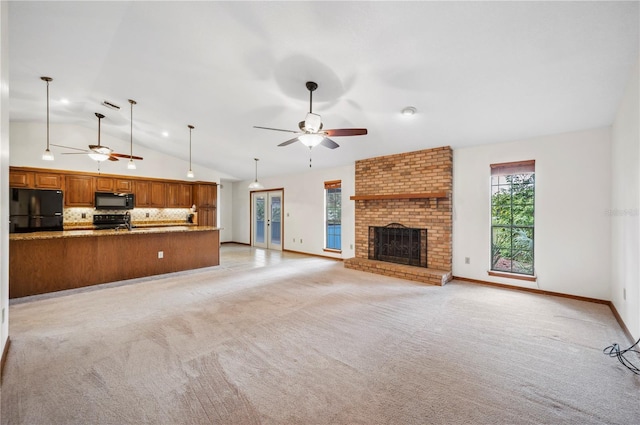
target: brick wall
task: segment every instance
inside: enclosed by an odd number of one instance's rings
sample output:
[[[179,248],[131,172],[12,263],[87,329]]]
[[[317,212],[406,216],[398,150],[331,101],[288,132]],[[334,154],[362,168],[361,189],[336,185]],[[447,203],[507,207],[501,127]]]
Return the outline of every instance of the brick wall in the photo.
[[[452,165],[453,155],[450,147],[436,148],[357,161],[355,169],[355,195],[387,195],[446,191],[447,197],[438,199],[414,199],[360,200],[355,201],[355,243],[356,259],[368,259],[368,226],[384,226],[391,223],[399,223],[407,227],[427,229],[427,268],[451,272],[452,266],[452,206],[451,202],[452,180]]]

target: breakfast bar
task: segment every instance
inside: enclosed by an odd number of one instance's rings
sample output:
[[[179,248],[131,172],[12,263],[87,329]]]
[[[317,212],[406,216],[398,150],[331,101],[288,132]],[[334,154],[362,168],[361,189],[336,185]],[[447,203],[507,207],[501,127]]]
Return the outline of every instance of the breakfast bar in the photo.
[[[9,298],[16,298],[142,277],[219,265],[219,228],[204,226],[185,226],[144,227],[114,230],[73,230],[11,234],[9,244]]]

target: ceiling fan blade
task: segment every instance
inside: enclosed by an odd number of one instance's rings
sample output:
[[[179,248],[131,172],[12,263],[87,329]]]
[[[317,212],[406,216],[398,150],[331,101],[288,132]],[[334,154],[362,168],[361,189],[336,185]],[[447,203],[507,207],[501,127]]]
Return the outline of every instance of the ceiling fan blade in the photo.
[[[288,140],[278,145],[280,147],[289,145],[297,141],[299,141],[298,137],[295,137],[295,138]]]
[[[118,158],[117,158],[112,155],[110,155],[108,159],[110,161],[119,161]]]
[[[84,152],[62,152],[61,155],[86,155],[90,152],[86,151]]]
[[[352,128],[350,129],[331,129],[322,131],[328,136],[331,137],[348,136],[352,136],[365,135],[368,133],[366,128]]]
[[[339,146],[337,143],[330,139],[325,137],[320,144],[328,148],[333,149],[338,148]]]
[[[139,156],[123,154],[113,152],[115,153],[111,153],[111,156],[128,159],[143,160],[143,158]]]
[[[61,145],[53,144],[49,144],[52,146],[60,147],[62,148],[76,150],[84,152],[89,152],[85,149],[80,149],[78,148]]]
[[[299,133],[299,131],[295,131],[291,130],[280,129],[265,127],[257,126],[253,126],[254,128],[270,130],[277,131],[295,133]]]

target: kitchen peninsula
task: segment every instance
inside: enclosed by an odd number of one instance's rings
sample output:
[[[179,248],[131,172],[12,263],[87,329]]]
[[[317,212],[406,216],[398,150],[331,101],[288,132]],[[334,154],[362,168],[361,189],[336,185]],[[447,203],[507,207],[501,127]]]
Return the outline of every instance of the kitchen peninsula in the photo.
[[[171,226],[163,227],[136,228],[132,230],[76,230],[11,234],[9,244],[9,298],[15,298],[141,277],[219,265],[219,228],[204,226]]]
[[[55,190],[64,193],[63,200],[56,201],[63,204],[64,230],[46,231],[29,231],[37,227],[38,217],[34,216],[34,224],[11,233],[9,237],[9,298],[16,298],[130,279],[219,265],[219,229],[216,225],[217,183],[200,181],[183,181],[23,167],[10,167],[9,174],[11,193],[21,190],[48,191]],[[135,201],[134,208],[128,208],[125,215],[122,210],[107,210],[94,203],[98,192],[125,194]],[[103,229],[104,223],[95,219],[104,216],[112,218],[126,215],[128,226],[117,225],[120,229]],[[11,202],[20,203],[21,198],[12,195]]]

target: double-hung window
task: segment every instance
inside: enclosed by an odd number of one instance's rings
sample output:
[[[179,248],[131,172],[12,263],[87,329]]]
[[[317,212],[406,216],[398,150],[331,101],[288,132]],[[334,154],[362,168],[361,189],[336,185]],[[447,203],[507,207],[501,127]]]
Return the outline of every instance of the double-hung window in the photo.
[[[330,250],[341,250],[341,200],[342,196],[341,191],[341,183],[340,179],[335,181],[328,181],[324,183],[325,195],[325,249]]]
[[[497,271],[534,276],[534,216],[535,182],[535,160],[527,161],[497,164],[491,164],[491,211],[492,215],[491,232],[491,271]]]

